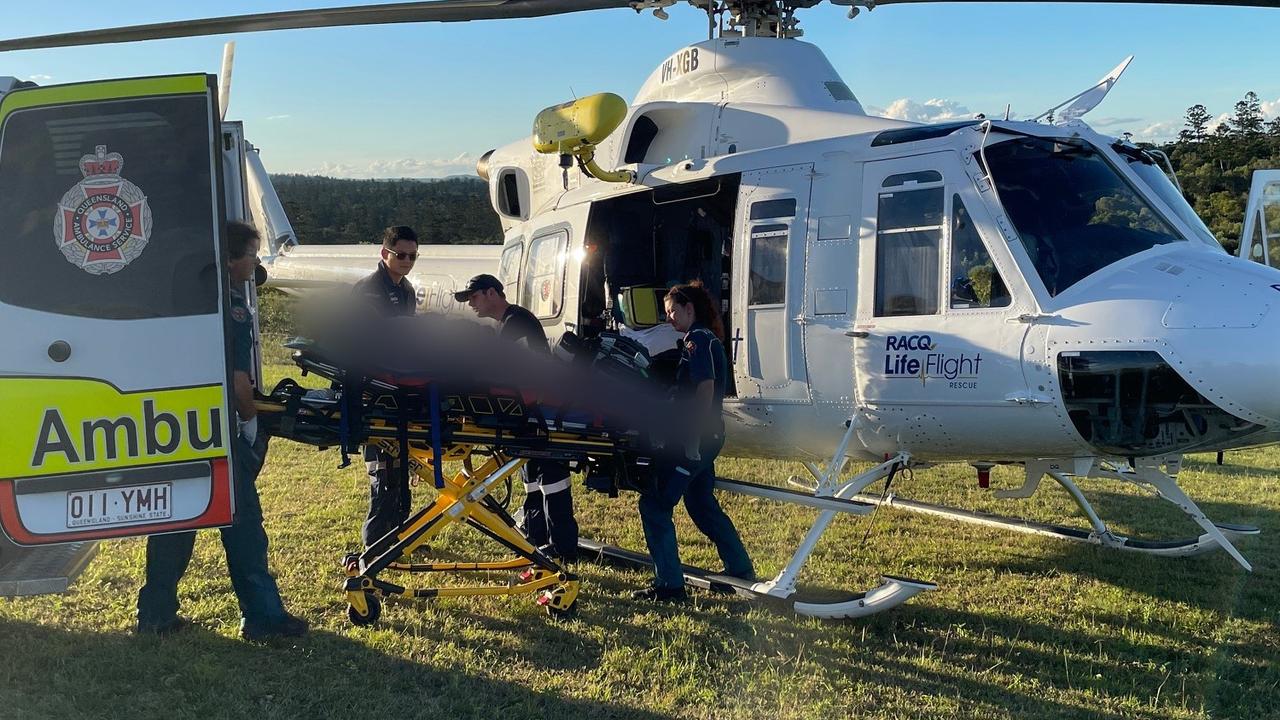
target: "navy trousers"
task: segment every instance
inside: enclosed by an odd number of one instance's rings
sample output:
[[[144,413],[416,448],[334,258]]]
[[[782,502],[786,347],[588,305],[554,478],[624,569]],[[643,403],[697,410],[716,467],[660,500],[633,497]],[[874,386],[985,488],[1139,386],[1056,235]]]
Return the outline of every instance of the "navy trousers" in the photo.
[[[524,479],[526,493],[523,508],[524,512],[523,529],[528,540],[537,548],[550,544],[555,554],[564,560],[572,562],[577,559],[579,530],[574,513],[571,493],[570,472],[566,463],[555,461],[531,460],[526,464]]]
[[[723,510],[714,495],[714,462],[724,444],[722,438],[708,438],[700,449],[701,460],[666,463],[661,467],[654,487],[640,495],[639,511],[649,552],[654,562],[657,587],[675,589],[684,587],[684,576],[679,556],[673,516],[675,505],[683,498],[686,509],[697,528],[713,542],[728,575],[744,578],[755,577],[752,562],[732,521]]]
[[[411,507],[411,495],[409,483],[403,478],[399,469],[393,466],[397,461],[390,455],[376,448],[367,446],[364,453],[370,484],[370,506],[365,522],[362,527],[362,541],[366,549],[409,518]]]
[[[266,454],[268,443],[266,434],[260,432],[255,445],[251,446],[239,435],[235,435],[233,451],[236,513],[233,525],[220,530],[230,576],[244,621],[251,624],[270,625],[287,615],[275,580],[269,571],[267,558],[268,544],[256,482]],[[195,543],[195,532],[149,536],[146,553],[146,581],[138,596],[138,622],[140,626],[159,626],[171,621],[178,613],[178,585],[189,564]]]

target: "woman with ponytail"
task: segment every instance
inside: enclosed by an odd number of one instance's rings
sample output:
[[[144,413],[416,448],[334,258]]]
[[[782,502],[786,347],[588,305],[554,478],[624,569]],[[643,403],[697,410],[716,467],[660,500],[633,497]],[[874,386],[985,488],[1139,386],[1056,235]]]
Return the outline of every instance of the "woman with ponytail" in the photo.
[[[668,320],[675,329],[685,334],[680,344],[681,358],[676,375],[680,412],[692,415],[681,419],[689,422],[695,436],[684,446],[684,456],[656,465],[657,482],[655,488],[640,495],[639,509],[648,548],[655,565],[655,584],[634,594],[635,598],[672,602],[685,601],[684,577],[679,557],[673,517],[675,505],[683,498],[687,510],[698,529],[714,543],[728,575],[754,580],[753,564],[731,519],[724,512],[714,495],[714,462],[724,444],[724,428],[721,414],[728,370],[723,344],[724,329],[713,299],[699,281],[672,287],[664,300]]]

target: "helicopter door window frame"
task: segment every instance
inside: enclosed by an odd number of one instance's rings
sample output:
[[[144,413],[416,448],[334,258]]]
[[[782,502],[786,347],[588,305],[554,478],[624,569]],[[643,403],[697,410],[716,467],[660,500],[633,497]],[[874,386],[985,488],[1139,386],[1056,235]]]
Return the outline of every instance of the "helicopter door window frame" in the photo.
[[[565,284],[565,262],[569,244],[569,228],[560,226],[533,237],[525,256],[523,270],[521,274],[519,304],[532,312],[536,318],[545,324],[560,317],[563,311]],[[539,254],[546,242],[559,243],[557,248],[552,256],[544,258]],[[534,304],[534,282],[552,283],[541,288],[539,303]],[[550,303],[554,312],[546,314],[545,303]],[[543,265],[535,265],[541,259]]]
[[[524,259],[524,238],[521,234],[513,242],[509,241],[503,249],[500,257],[498,278],[504,284],[504,291],[510,298],[518,298],[520,289],[519,281]],[[510,258],[514,254],[514,263],[510,262]],[[508,276],[509,271],[513,270],[514,274]]]
[[[877,203],[874,258],[875,266],[873,313],[874,317],[891,317],[937,315],[942,309],[942,284],[943,244],[948,214],[945,180],[940,171],[929,170],[888,175],[877,194]],[[889,265],[887,251],[892,250],[923,251],[926,256],[924,263],[911,261],[892,265],[898,276],[895,280],[904,279],[909,290],[927,293],[932,289],[932,296],[924,295],[913,297],[913,307],[903,307],[896,310],[887,306],[888,291],[898,287],[887,287]],[[925,270],[925,275],[914,282],[902,274],[911,272],[912,268]],[[896,252],[903,260],[909,255],[922,254],[915,252]],[[930,248],[932,252],[932,263],[927,262]]]
[[[747,308],[780,307],[786,304],[788,257],[790,250],[790,238],[796,214],[797,198],[772,198],[751,203],[748,213],[750,225],[748,240],[748,279]]]
[[[984,238],[977,219],[963,198],[959,188],[952,186],[947,194],[946,270],[948,303],[945,312],[999,310],[1013,305],[1013,294],[1011,290],[990,243]],[[958,236],[965,232],[967,250],[973,253],[971,260],[976,264],[970,264],[964,273],[965,286],[969,293],[968,299],[957,294],[958,267],[964,260],[956,256],[962,245]],[[973,277],[973,270],[990,266],[990,278]],[[985,258],[985,262],[976,263],[981,258]],[[964,221],[960,226],[962,210]]]

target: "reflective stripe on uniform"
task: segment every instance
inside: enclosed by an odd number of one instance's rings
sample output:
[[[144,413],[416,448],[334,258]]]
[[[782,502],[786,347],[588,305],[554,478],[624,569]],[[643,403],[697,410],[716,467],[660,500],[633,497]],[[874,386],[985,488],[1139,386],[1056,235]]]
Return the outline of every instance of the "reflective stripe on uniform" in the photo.
[[[379,471],[385,470],[387,468],[387,464],[382,461],[368,461],[366,464],[368,474],[373,474]]]
[[[570,479],[566,477],[558,481],[548,484],[544,484],[540,487],[544,495],[548,495],[563,491],[568,489],[570,484]]]
[[[524,489],[526,493],[529,493],[538,491],[542,488],[537,482],[530,482],[526,481],[524,484]]]

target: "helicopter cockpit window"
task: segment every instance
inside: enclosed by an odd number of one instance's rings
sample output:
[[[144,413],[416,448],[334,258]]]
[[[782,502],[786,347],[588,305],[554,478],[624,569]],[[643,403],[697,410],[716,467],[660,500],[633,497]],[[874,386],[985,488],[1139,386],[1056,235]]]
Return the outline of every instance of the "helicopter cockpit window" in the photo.
[[[521,285],[520,304],[531,311],[539,319],[549,319],[557,317],[560,313],[563,299],[565,259],[567,243],[567,233],[562,231],[536,238],[531,242]]]
[[[1150,151],[1117,142],[1112,146],[1127,162],[1130,169],[1176,213],[1179,219],[1196,231],[1207,243],[1220,247],[1220,243],[1187,202],[1181,191],[1174,183],[1165,169],[1160,166],[1160,158],[1152,155]]]
[[[952,195],[951,256],[950,308],[957,309],[1004,307],[1011,303],[1009,292],[959,195]]]
[[[1050,296],[1055,296],[1089,275],[1120,260],[1159,245],[1186,240],[1137,192],[1097,150],[1083,141],[1020,137],[986,147],[985,157],[1003,205]]]
[[[876,255],[875,316],[903,316],[936,314],[939,309],[939,249],[943,230],[944,192],[942,186],[880,193],[877,220]]]

